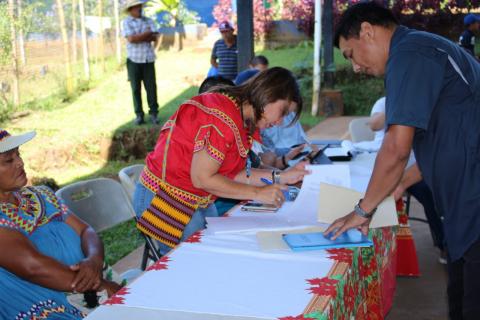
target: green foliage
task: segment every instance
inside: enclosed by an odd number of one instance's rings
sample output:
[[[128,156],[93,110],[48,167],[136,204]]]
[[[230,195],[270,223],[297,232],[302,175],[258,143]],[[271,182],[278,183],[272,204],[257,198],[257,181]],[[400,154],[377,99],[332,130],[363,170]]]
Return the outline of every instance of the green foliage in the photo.
[[[155,21],[157,16],[161,16],[163,20],[159,22],[161,26],[166,26],[175,27],[178,23],[187,24],[199,23],[200,19],[197,12],[187,9],[187,8],[182,0],[152,0],[147,3],[145,7],[145,11],[146,15],[151,16]]]
[[[336,78],[337,88],[341,89],[343,98],[345,115],[369,115],[373,104],[381,97],[385,95],[384,86],[384,81],[380,78],[376,78],[364,75],[355,74],[350,67],[339,69],[336,74]]]
[[[11,33],[10,31],[11,21],[10,17],[8,13],[8,6],[7,2],[0,2],[0,65],[4,65],[8,62],[10,58],[11,48]]]
[[[104,244],[105,252],[105,261],[109,266],[114,264],[144,243],[143,238],[135,226],[135,222],[133,219],[101,232],[99,234]]]

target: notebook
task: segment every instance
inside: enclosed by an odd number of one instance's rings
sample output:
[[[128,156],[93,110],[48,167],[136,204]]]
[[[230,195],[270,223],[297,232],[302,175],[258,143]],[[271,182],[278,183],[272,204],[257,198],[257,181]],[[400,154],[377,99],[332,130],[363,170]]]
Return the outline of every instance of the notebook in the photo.
[[[368,247],[373,245],[372,241],[355,229],[353,229],[344,233],[335,240],[331,240],[327,238],[320,232],[309,233],[283,234],[283,239],[293,251],[319,250],[337,248],[362,247]]]

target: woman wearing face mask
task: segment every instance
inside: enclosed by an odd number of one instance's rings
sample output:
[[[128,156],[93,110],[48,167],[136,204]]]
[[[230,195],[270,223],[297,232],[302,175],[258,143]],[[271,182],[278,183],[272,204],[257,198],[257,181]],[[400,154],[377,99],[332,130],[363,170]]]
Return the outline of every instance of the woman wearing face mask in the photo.
[[[165,253],[196,231],[205,227],[205,217],[218,215],[212,204],[217,197],[255,201],[280,206],[285,200],[282,190],[286,188],[285,184],[291,184],[302,180],[307,172],[303,163],[284,172],[262,169],[252,169],[247,157],[254,136],[258,135],[258,129],[264,129],[281,123],[285,115],[295,111],[299,117],[302,107],[302,101],[297,83],[291,72],[283,68],[275,67],[260,73],[250,81],[237,87],[227,86],[214,88],[208,92],[195,97],[181,105],[175,114],[166,122],[161,131],[155,149],[146,157],[146,167],[141,176],[134,195],[134,208],[139,219],[137,226],[139,230],[160,241],[160,253]],[[272,185],[266,185],[261,182],[261,178],[273,179],[276,183]]]

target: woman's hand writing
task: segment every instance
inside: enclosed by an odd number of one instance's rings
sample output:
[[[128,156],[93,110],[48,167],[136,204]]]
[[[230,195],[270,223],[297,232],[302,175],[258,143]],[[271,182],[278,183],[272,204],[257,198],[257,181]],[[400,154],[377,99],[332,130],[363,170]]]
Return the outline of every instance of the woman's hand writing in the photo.
[[[287,186],[279,184],[272,184],[274,185],[269,185],[257,188],[257,192],[255,198],[252,200],[267,204],[272,204],[276,206],[276,207],[280,207],[283,203],[285,201],[285,197],[282,190],[287,190],[288,188]]]

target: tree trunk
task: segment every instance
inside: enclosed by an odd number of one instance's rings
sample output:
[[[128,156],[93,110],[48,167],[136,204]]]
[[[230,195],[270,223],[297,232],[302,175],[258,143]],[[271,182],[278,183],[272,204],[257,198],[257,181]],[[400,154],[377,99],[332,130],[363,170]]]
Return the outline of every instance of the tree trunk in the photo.
[[[83,58],[84,72],[86,80],[90,80],[89,52],[88,51],[88,40],[86,31],[85,20],[85,15],[84,0],[78,0],[80,15],[81,39],[82,37],[82,54]]]
[[[121,55],[121,48],[120,33],[120,29],[119,10],[119,2],[118,0],[114,0],[114,7],[115,27],[115,34],[116,52],[117,62],[120,63],[122,58]]]
[[[98,0],[98,14],[100,21],[99,43],[99,52],[102,71],[105,71],[105,59],[104,44],[104,40],[103,19],[103,2],[102,0]]]
[[[18,56],[17,53],[17,42],[16,25],[15,27],[16,20],[15,15],[14,0],[8,0],[8,11],[10,19],[11,43],[12,47],[11,50],[11,54],[13,77],[13,84],[12,88],[13,94],[13,103],[16,107],[20,102],[19,83]]]
[[[76,13],[77,6],[77,2],[76,0],[72,0],[72,18],[71,16],[72,22],[72,36],[71,40],[72,52],[72,60],[74,64],[76,63],[78,59],[77,42],[77,16],[76,18],[77,11]]]
[[[22,25],[18,31],[18,43],[20,56],[20,60],[23,66],[27,65],[26,64],[26,58],[25,47],[23,29],[23,23]],[[22,2],[21,0],[17,0],[17,9],[18,19],[23,19],[22,14]]]
[[[58,13],[60,25],[63,44],[65,65],[66,71],[66,89],[68,94],[72,94],[74,89],[72,68],[70,56],[68,36],[66,26],[62,0],[56,0],[56,2]]]

